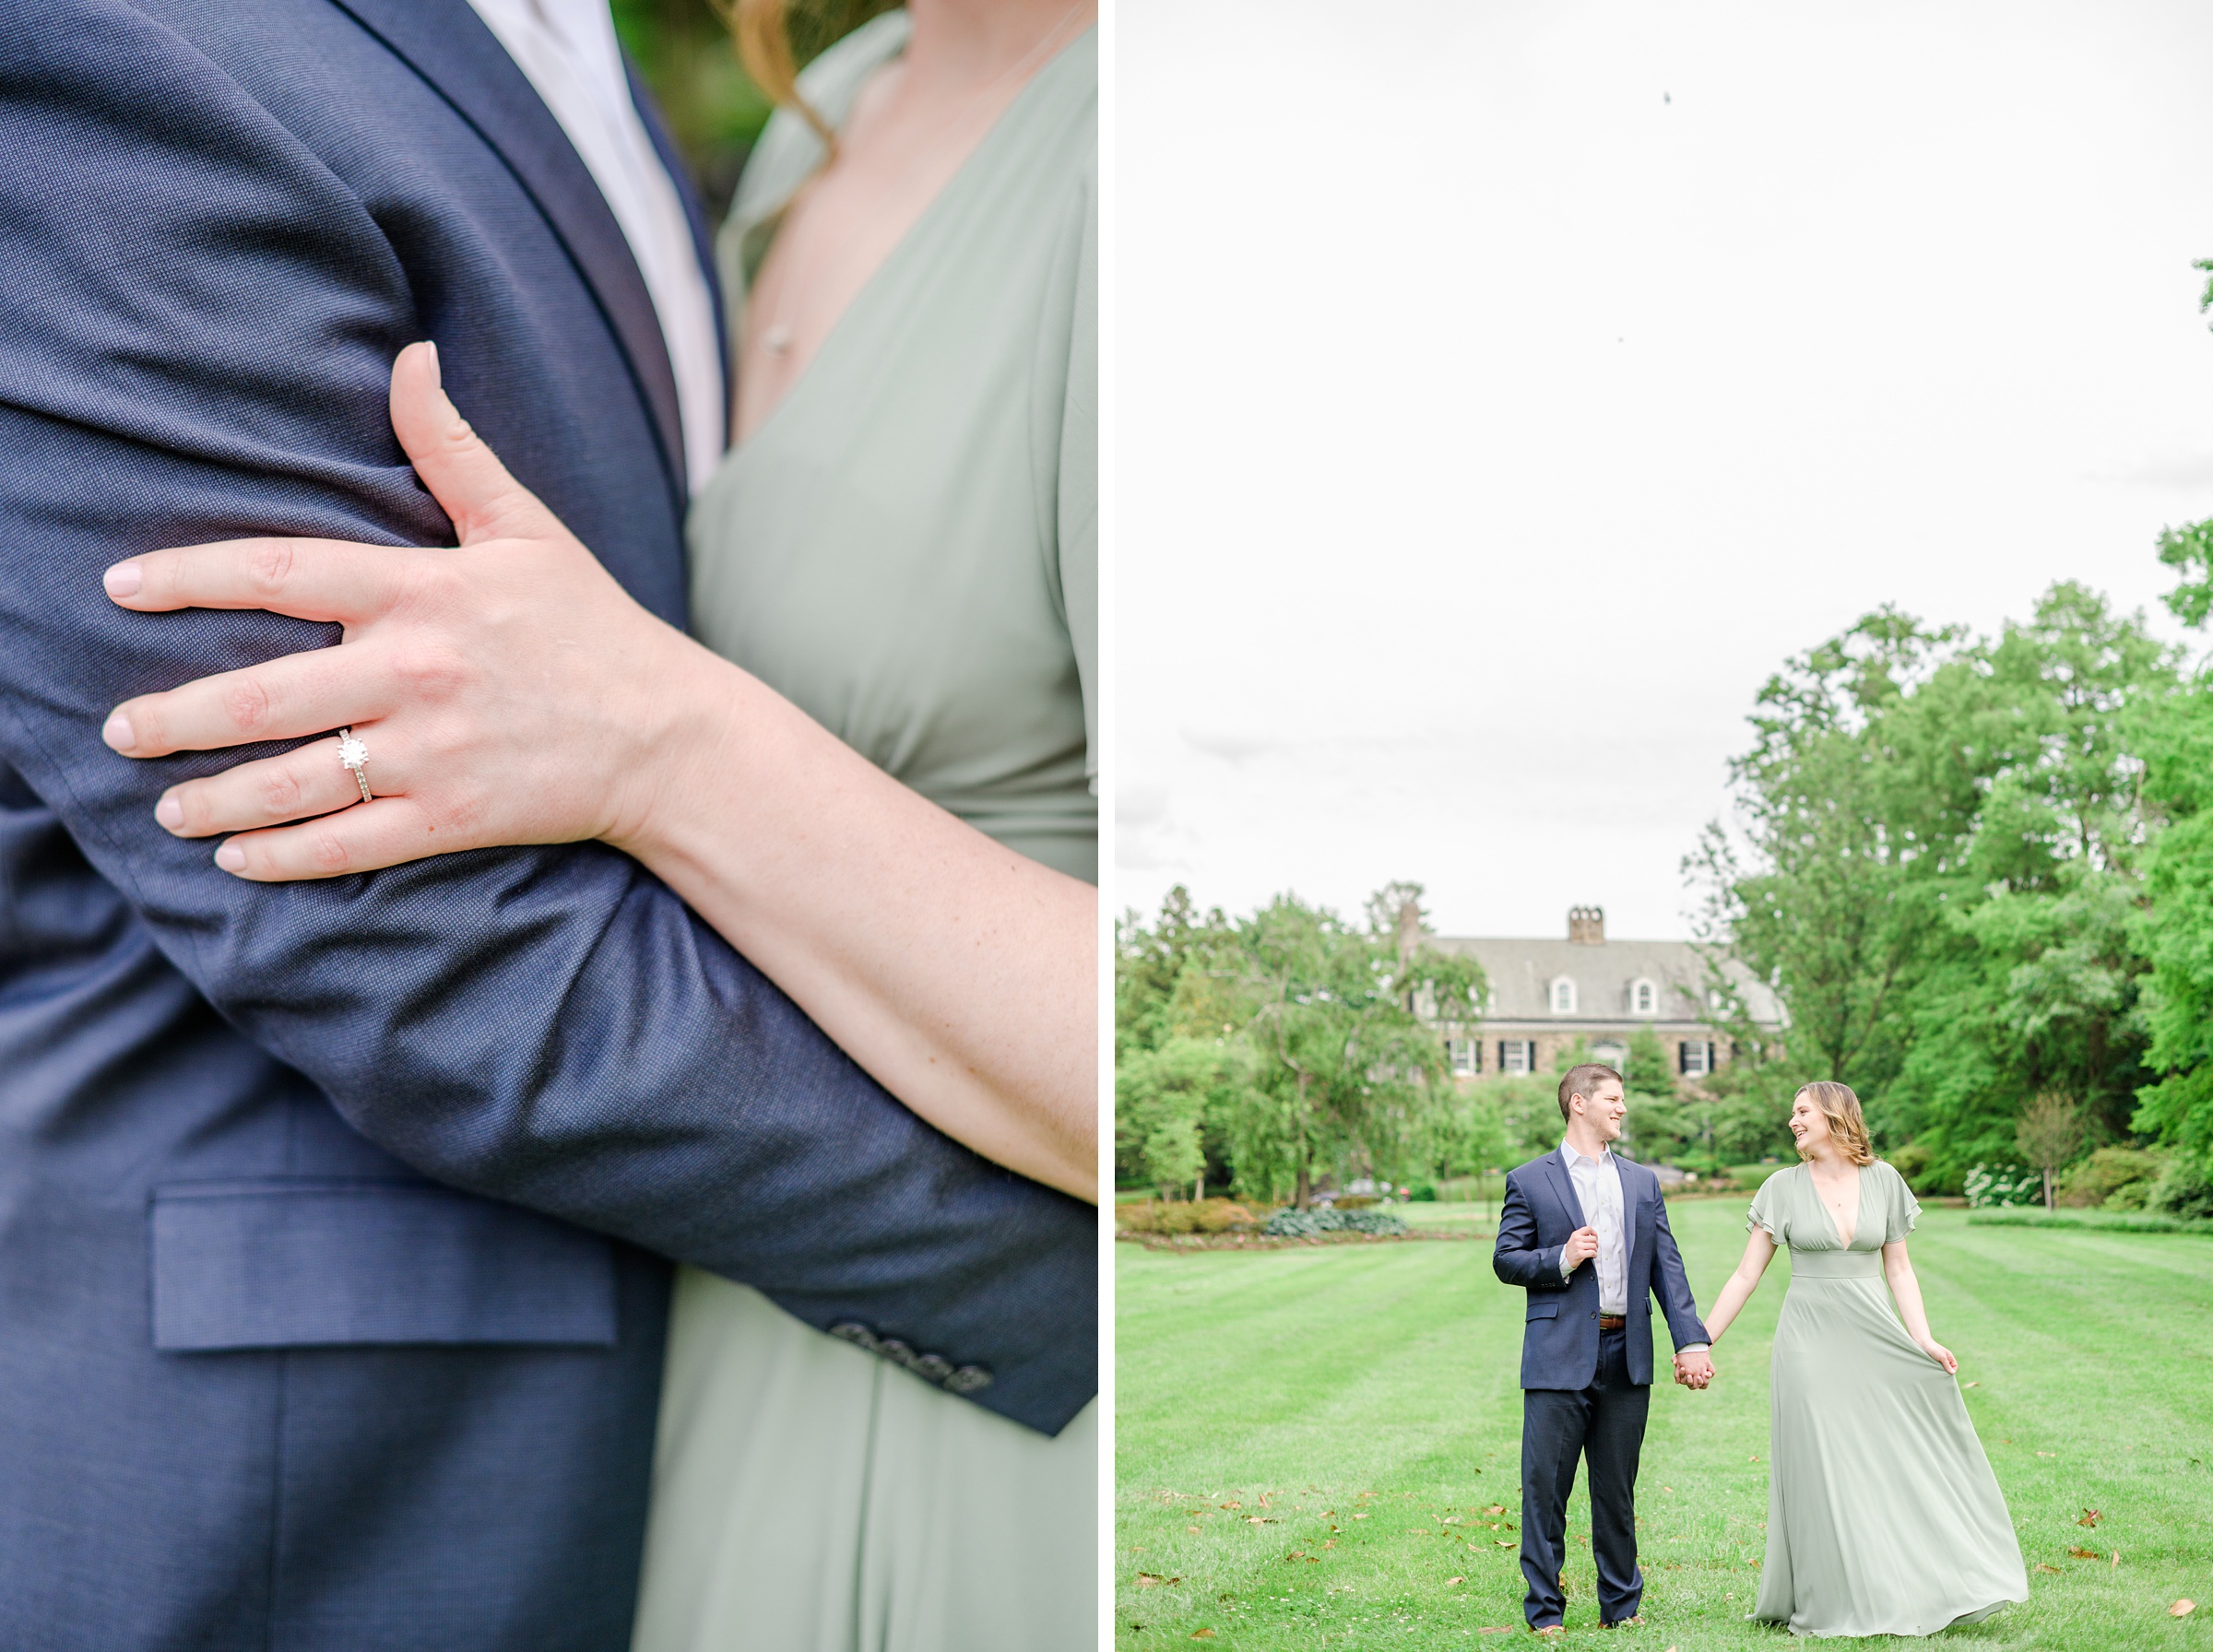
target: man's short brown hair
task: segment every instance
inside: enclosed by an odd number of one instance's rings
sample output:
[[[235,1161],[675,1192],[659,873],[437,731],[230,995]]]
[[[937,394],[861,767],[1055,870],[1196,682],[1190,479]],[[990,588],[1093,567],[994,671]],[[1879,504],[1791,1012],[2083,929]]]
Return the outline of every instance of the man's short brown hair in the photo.
[[[1558,1091],[1558,1103],[1564,1121],[1569,1118],[1569,1102],[1571,1096],[1580,1094],[1587,1100],[1592,1099],[1598,1084],[1609,1080],[1618,1083],[1625,1082],[1617,1070],[1607,1065],[1597,1063],[1583,1063],[1571,1068],[1562,1078]]]

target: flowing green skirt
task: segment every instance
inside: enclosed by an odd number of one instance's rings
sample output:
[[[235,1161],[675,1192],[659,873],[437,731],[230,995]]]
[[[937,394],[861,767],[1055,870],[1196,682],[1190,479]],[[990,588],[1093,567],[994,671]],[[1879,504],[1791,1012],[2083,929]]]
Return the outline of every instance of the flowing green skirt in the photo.
[[[802,1325],[753,1291],[688,1268],[680,1271],[672,1313],[645,1570],[633,1652],[1019,1652],[1092,1646],[1096,1641],[1096,1402],[1050,1440],[929,1386],[882,1359]]]
[[[1767,1553],[1754,1618],[1787,1623],[1793,1634],[1826,1636],[1930,1634],[2028,1599],[2026,1572],[2004,1499],[1954,1378],[1912,1342],[1892,1310],[1877,1252],[1793,1254],[1792,1281],[1776,1332],[1771,1368],[1771,1469]]]

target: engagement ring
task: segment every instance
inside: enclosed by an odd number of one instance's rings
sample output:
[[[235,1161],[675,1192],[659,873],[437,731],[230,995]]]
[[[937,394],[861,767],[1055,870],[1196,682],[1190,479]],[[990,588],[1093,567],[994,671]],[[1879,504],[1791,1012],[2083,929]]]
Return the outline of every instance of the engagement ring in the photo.
[[[340,730],[338,754],[340,762],[351,772],[359,786],[361,799],[364,803],[372,801],[372,791],[365,773],[365,765],[368,755],[365,745],[353,736],[349,727]]]

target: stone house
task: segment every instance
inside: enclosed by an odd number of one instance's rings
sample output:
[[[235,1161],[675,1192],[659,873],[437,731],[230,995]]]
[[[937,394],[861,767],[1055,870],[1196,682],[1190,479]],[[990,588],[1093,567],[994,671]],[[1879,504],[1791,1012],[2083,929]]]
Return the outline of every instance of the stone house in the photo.
[[[1603,910],[1593,905],[1570,908],[1566,938],[1499,938],[1424,936],[1423,944],[1478,961],[1487,979],[1490,995],[1480,1021],[1459,1022],[1438,1018],[1454,1075],[1468,1080],[1550,1071],[1560,1050],[1579,1038],[1588,1041],[1593,1058],[1621,1068],[1633,1033],[1649,1028],[1666,1049],[1679,1083],[1695,1084],[1733,1054],[1715,1024],[1727,1019],[1722,995],[1734,994],[1757,1026],[1780,1032],[1783,1014],[1773,993],[1734,959],[1723,962],[1724,987],[1710,987],[1706,957],[1689,941],[1607,939]]]

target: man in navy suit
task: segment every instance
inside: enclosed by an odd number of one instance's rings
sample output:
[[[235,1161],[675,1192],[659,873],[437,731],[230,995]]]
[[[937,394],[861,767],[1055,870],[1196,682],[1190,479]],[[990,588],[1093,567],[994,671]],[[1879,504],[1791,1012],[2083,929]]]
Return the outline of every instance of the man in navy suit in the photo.
[[[1637,1563],[1634,1487],[1653,1378],[1650,1296],[1658,1294],[1675,1348],[1676,1380],[1700,1389],[1711,1379],[1708,1344],[1653,1173],[1611,1151],[1626,1111],[1622,1076],[1609,1066],[1583,1063],[1563,1076],[1557,1094],[1567,1133],[1561,1149],[1518,1167],[1509,1175],[1493,1259],[1497,1278],[1528,1292],[1521,1382],[1524,1392],[1521,1564],[1528,1585],[1524,1617],[1540,1635],[1562,1634],[1566,1507],[1580,1457],[1588,1459],[1601,1622],[1638,1622],[1643,1583]]]
[[[688,407],[626,234],[557,118],[467,0],[0,0],[0,1646],[50,1651],[622,1652],[631,1635],[672,1257],[756,1285],[792,1313],[1035,1431],[1058,1432],[1095,1391],[1095,1210],[982,1161],[915,1119],[635,862],[597,844],[481,851],[323,883],[242,883],[153,820],[163,787],[239,761],[237,750],[135,763],[101,745],[105,713],[124,698],[335,641],[332,630],[252,611],[134,615],[105,600],[101,571],[140,550],[268,532],[422,545],[452,541],[387,428],[386,378],[400,348],[434,339],[448,388],[478,430],[645,606],[682,626]],[[662,166],[685,185],[642,98]]]

